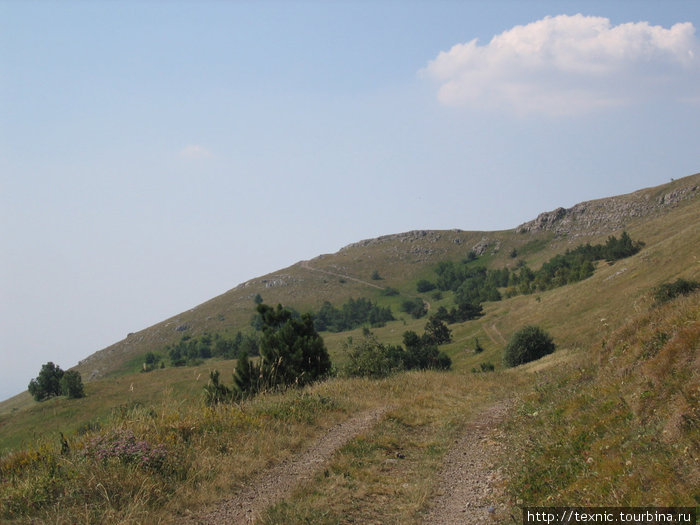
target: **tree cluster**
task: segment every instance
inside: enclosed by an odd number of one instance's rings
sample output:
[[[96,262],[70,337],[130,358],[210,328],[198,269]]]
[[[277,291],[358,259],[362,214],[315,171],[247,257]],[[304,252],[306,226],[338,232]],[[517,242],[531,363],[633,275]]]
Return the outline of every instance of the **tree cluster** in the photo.
[[[252,355],[258,355],[258,341],[256,335],[248,335],[238,331],[233,338],[218,334],[204,334],[198,337],[192,337],[188,335],[183,336],[178,343],[166,346],[165,350],[172,366],[194,365],[205,359],[213,357],[220,357],[234,359],[245,353]],[[145,363],[148,367],[152,357],[147,354]]]
[[[421,336],[412,331],[405,332],[403,336],[403,347],[399,345],[390,345],[382,343],[367,329],[359,342],[354,342],[350,337],[344,346],[348,356],[348,362],[344,369],[345,374],[351,377],[368,377],[377,378],[384,377],[402,370],[421,369],[450,369],[452,360],[443,352],[438,350],[438,345],[451,341],[451,332],[440,320],[432,319],[426,325],[425,333]]]
[[[440,306],[432,317],[449,324],[459,323],[478,318],[483,315],[483,307],[478,303],[463,302],[458,304],[449,310],[444,306]]]
[[[418,319],[426,315],[427,311],[426,305],[422,299],[418,297],[414,299],[407,299],[402,302],[401,307],[401,311],[410,314],[413,318]]]
[[[386,322],[395,320],[390,307],[380,307],[375,302],[365,298],[352,299],[351,298],[339,308],[334,307],[330,302],[326,301],[314,316],[314,325],[317,331],[341,332],[354,329],[365,324],[375,327],[383,326]]]
[[[64,395],[71,399],[85,397],[83,384],[79,372],[73,370],[65,371],[51,361],[43,365],[39,373],[38,377],[31,380],[28,386],[29,391],[36,401],[42,401],[51,397]]]
[[[620,238],[611,235],[604,244],[586,244],[553,257],[535,271],[530,269],[522,260],[513,271],[506,267],[493,270],[471,264],[476,259],[472,256],[460,262],[446,261],[439,262],[435,269],[436,279],[434,286],[440,290],[454,292],[456,304],[464,310],[462,316],[456,311],[450,322],[459,321],[461,316],[466,320],[472,315],[471,309],[483,302],[500,300],[502,296],[499,290],[505,288],[505,295],[509,297],[520,294],[527,294],[551,289],[588,278],[592,275],[595,269],[594,262],[601,260],[612,262],[635,254],[640,251],[644,244],[640,241],[633,241],[627,233],[623,232]],[[419,291],[428,291],[434,283],[419,281]]]

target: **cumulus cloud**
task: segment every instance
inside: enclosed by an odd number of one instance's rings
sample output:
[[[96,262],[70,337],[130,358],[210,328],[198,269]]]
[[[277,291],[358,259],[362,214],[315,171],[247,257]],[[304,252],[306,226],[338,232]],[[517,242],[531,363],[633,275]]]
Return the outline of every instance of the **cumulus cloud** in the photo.
[[[210,151],[200,145],[190,144],[185,147],[181,150],[179,154],[181,158],[190,159],[199,159],[211,157]]]
[[[645,101],[659,97],[683,100],[697,100],[700,94],[700,46],[692,23],[677,23],[668,29],[645,22],[629,23],[613,26],[608,18],[579,15],[563,15],[545,18],[523,26],[517,26],[493,37],[488,44],[480,46],[477,39],[455,45],[448,51],[443,51],[422,70],[421,74],[438,82],[438,100],[445,105],[500,108],[523,114],[569,115],[583,113],[602,108]]]

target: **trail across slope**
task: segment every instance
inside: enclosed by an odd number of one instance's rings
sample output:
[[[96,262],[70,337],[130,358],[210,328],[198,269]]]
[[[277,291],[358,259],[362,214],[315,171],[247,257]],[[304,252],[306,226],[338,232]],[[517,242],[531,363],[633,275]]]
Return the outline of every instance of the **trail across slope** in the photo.
[[[384,290],[385,288],[376,284],[356,278],[343,274],[333,272],[312,267],[309,263],[309,261],[302,261],[300,264],[302,268],[315,272],[317,272],[336,277],[360,283],[377,289]]]
[[[387,288],[373,283],[356,278],[343,274],[333,272],[312,267],[308,261],[302,261],[300,264],[302,268],[310,271],[317,272],[347,280],[349,280],[372,287],[381,290],[386,290]],[[423,298],[417,297],[423,301],[427,310],[431,310],[431,304]]]
[[[214,524],[234,524],[252,523],[259,518],[266,508],[280,501],[289,495],[296,486],[312,478],[313,474],[340,448],[357,435],[368,430],[380,420],[389,407],[382,407],[363,412],[349,420],[332,428],[323,436],[311,445],[305,451],[262,473],[240,492],[229,499],[222,502],[216,507],[200,514],[186,518],[180,523]]]

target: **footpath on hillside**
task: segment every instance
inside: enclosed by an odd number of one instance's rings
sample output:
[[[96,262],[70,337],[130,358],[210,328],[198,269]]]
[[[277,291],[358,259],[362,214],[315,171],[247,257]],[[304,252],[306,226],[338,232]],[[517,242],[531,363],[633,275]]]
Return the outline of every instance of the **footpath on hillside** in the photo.
[[[352,281],[372,287],[377,289],[384,290],[385,288],[379,285],[343,274],[332,272],[330,271],[312,267],[308,261],[302,261],[300,264],[302,268],[314,272],[320,273],[339,278]]]

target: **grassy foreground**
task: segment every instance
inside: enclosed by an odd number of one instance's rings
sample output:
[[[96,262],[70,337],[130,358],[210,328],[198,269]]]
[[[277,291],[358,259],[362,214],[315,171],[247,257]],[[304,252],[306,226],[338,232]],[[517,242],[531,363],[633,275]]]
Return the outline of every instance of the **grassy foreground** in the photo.
[[[507,395],[498,376],[431,372],[408,372],[381,381],[335,379],[300,390],[263,395],[242,404],[210,408],[195,404],[186,404],[166,395],[159,406],[145,407],[137,404],[114,413],[106,425],[60,441],[42,441],[34,446],[6,455],[0,463],[0,506],[3,520],[29,521],[33,519],[55,523],[145,523],[169,522],[177,515],[221,499],[265,467],[293,454],[324,430],[359,411],[376,406],[391,406],[383,421],[367,435],[360,435],[341,450],[323,475],[322,496],[302,500],[311,507],[293,510],[283,504],[277,511],[281,522],[304,520],[304,516],[323,516],[323,522],[364,522],[370,517],[390,516],[403,523],[414,521],[431,494],[434,475],[443,455],[456,432],[470,416],[497,397]],[[397,451],[404,458],[387,468],[385,459],[397,457]]]
[[[0,519],[10,522],[93,523],[165,523],[221,499],[262,470],[303,449],[323,431],[365,409],[381,406],[391,407],[381,422],[340,449],[311,483],[298,487],[293,497],[270,508],[263,519],[264,523],[419,523],[431,500],[444,454],[466,423],[499,399],[519,398],[511,417],[503,461],[510,474],[507,489],[516,517],[518,505],[697,505],[700,501],[698,410],[700,322],[700,293],[647,309],[616,330],[601,326],[603,339],[578,352],[560,351],[542,360],[515,369],[485,374],[465,372],[407,372],[382,380],[334,379],[299,390],[262,395],[241,404],[210,408],[198,403],[187,403],[169,389],[157,405],[148,407],[135,402],[114,412],[100,428],[86,429],[63,440],[42,441],[0,459]]]

